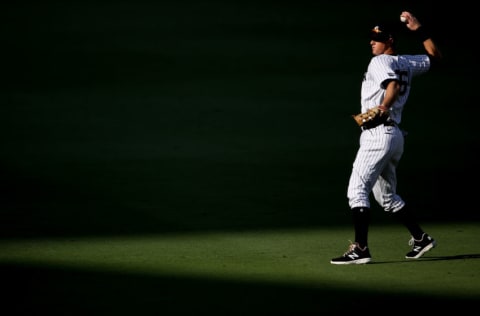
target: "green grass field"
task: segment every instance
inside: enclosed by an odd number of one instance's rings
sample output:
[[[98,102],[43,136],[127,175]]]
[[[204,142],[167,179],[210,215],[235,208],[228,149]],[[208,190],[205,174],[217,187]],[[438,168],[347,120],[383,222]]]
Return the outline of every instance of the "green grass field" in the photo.
[[[475,201],[478,175],[476,153],[480,148],[474,59],[473,50],[457,43],[474,29],[469,6],[441,7],[430,1],[413,1],[384,5],[368,0],[326,4],[316,1],[169,1],[53,1],[10,3],[6,5],[0,22],[5,50],[0,110],[2,143],[0,189],[0,277],[5,292],[0,302],[9,315],[128,315],[214,314],[223,315],[313,315],[367,306],[368,311],[382,313],[393,308],[410,313],[413,304],[425,312],[476,306],[480,293],[478,232],[480,218]],[[344,252],[353,236],[345,189],[360,135],[351,115],[358,112],[361,79],[371,55],[365,33],[378,15],[395,19],[406,6],[432,26],[446,56],[443,67],[417,79],[401,125],[410,132],[399,171],[399,192],[416,211],[423,226],[440,244],[421,260],[407,261],[409,235],[374,206],[370,245],[374,262],[368,265],[341,267],[331,265],[328,260]],[[419,53],[422,47],[400,32],[400,52]],[[438,17],[445,15],[462,17],[453,28]]]
[[[324,312],[367,305],[370,312],[380,313],[393,305],[398,311],[407,312],[415,305],[417,312],[435,312],[447,308],[472,308],[477,304],[480,293],[479,279],[480,259],[476,238],[480,225],[471,223],[427,224],[429,232],[438,240],[438,246],[418,260],[404,260],[404,254],[410,250],[403,229],[381,225],[371,229],[373,263],[356,266],[333,266],[328,261],[347,246],[346,237],[351,236],[351,229],[341,228],[236,231],[76,238],[51,238],[3,241],[0,246],[0,258],[3,274],[3,283],[8,290],[6,303],[17,302],[14,311],[29,314],[43,311],[64,315],[125,315],[133,313],[143,315],[187,314],[242,315],[272,314],[279,315],[318,315]]]

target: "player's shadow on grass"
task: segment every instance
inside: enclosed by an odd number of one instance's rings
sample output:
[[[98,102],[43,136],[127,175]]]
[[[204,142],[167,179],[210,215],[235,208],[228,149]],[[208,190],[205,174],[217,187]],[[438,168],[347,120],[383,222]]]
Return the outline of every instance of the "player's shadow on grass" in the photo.
[[[407,259],[403,260],[387,261],[375,261],[368,263],[371,264],[377,264],[398,263],[415,263],[431,261],[455,260],[476,259],[480,259],[480,254],[464,254],[462,255],[445,256],[429,257],[423,257],[419,259]]]

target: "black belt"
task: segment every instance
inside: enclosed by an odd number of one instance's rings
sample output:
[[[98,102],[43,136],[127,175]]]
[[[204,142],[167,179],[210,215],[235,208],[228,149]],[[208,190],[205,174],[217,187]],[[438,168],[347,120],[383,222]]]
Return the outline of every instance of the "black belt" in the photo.
[[[368,130],[374,128],[378,127],[378,126],[382,125],[381,123],[380,125],[372,126],[363,126],[361,127],[362,131]],[[384,123],[383,124],[385,126],[394,126],[396,125],[395,121],[391,120],[392,121],[388,121]]]

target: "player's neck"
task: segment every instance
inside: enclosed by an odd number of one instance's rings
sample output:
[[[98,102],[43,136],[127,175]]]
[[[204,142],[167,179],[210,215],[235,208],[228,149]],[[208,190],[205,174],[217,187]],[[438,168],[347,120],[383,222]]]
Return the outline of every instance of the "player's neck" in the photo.
[[[397,55],[396,52],[392,47],[388,47],[384,52],[384,54],[391,55]]]

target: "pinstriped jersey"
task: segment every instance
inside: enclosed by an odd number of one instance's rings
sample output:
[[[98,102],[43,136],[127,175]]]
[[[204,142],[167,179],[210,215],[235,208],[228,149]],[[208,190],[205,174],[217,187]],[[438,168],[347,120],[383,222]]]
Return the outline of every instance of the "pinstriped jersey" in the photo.
[[[364,75],[361,90],[361,111],[365,112],[369,109],[382,104],[386,92],[384,84],[389,80],[398,80],[400,83],[400,92],[398,97],[390,108],[390,116],[396,123],[400,123],[403,109],[407,101],[411,87],[411,81],[413,77],[427,72],[430,68],[430,60],[428,55],[392,55],[382,54],[373,57],[368,66],[367,71]]]

